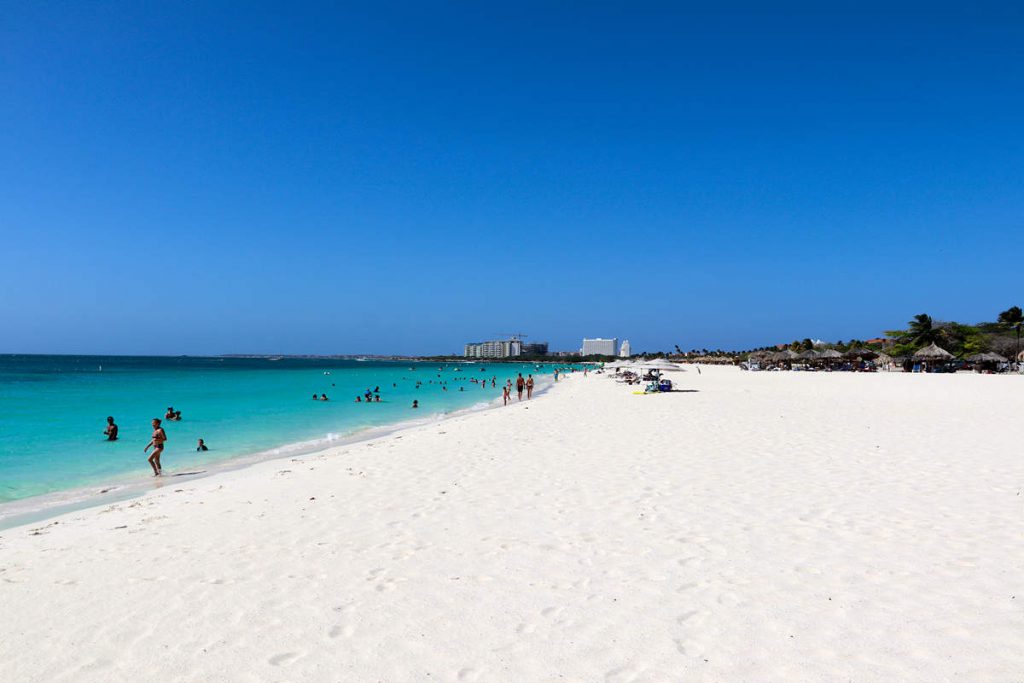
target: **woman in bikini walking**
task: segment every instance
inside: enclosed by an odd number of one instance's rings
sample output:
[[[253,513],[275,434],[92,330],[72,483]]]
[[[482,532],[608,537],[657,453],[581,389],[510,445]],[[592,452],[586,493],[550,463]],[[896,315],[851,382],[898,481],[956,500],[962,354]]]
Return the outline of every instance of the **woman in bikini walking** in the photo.
[[[167,437],[165,432],[161,425],[161,420],[155,418],[151,421],[154,429],[151,440],[144,449],[146,453],[151,446],[154,449],[148,460],[154,471],[154,476],[158,476],[162,474],[160,459]]]

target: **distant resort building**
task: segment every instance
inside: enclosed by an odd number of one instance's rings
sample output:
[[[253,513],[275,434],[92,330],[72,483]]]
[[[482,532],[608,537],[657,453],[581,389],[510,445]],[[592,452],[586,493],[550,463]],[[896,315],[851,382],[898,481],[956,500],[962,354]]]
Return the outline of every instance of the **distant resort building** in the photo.
[[[548,354],[548,342],[523,343],[520,339],[510,339],[508,340],[495,340],[467,343],[464,347],[464,357],[471,358],[510,358],[524,356],[543,356]]]
[[[616,356],[618,352],[618,342],[617,338],[606,339],[604,338],[594,338],[590,339],[584,338],[581,353],[584,356],[593,355]]]
[[[544,356],[548,354],[548,342],[534,342],[532,343],[523,343],[521,351],[522,355],[531,356]]]
[[[523,354],[523,343],[519,340],[493,340],[484,342],[466,343],[464,350],[464,356],[470,358],[501,358],[518,357]]]
[[[621,357],[627,358],[631,356],[631,349],[629,340],[623,340],[618,355]]]

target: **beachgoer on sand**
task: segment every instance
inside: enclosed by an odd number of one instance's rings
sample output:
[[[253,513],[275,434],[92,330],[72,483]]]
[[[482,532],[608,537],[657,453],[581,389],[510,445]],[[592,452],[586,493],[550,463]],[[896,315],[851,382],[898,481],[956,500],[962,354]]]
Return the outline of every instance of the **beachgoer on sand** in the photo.
[[[157,418],[152,419],[153,433],[150,441],[144,449],[144,453],[148,451],[150,447],[153,447],[153,452],[147,460],[153,469],[154,476],[158,476],[162,474],[162,468],[160,458],[164,449],[164,445],[167,440],[166,434],[164,430],[161,426],[161,420]]]

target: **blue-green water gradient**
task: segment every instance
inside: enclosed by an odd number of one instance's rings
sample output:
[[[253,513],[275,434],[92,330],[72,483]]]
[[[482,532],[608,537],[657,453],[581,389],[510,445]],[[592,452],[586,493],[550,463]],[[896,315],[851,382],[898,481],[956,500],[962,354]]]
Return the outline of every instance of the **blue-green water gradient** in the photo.
[[[303,442],[326,442],[362,429],[463,409],[500,399],[502,382],[518,373],[548,374],[552,366],[481,362],[477,364],[306,359],[167,358],[72,356],[0,356],[0,503],[81,487],[151,475],[143,449],[151,435],[150,419],[163,416],[169,405],[182,412],[182,422],[163,421],[169,438],[162,460],[167,474]],[[106,416],[113,415],[120,430],[120,440],[108,443],[103,434]],[[355,403],[355,397],[379,386],[382,403]],[[498,387],[471,382],[470,378],[496,378]],[[203,438],[211,450],[202,453],[195,451],[198,438]],[[328,402],[312,401],[312,393],[327,393]],[[412,400],[419,400],[420,409],[411,410]]]

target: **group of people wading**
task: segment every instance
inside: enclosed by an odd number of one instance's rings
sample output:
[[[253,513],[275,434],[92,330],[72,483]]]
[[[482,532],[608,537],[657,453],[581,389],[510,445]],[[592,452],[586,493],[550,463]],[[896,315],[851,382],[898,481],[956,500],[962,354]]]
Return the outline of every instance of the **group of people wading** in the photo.
[[[144,449],[144,453],[148,453],[151,447],[153,452],[149,455],[148,462],[152,466],[154,476],[162,475],[161,457],[168,437],[162,426],[162,420],[154,417],[151,422],[153,430],[151,438]],[[109,442],[117,441],[119,437],[119,427],[115,422],[113,416],[108,416],[106,426],[103,432]],[[169,419],[176,421],[181,421],[181,412],[168,408]],[[199,437],[196,451],[209,451],[208,447],[203,439]]]

